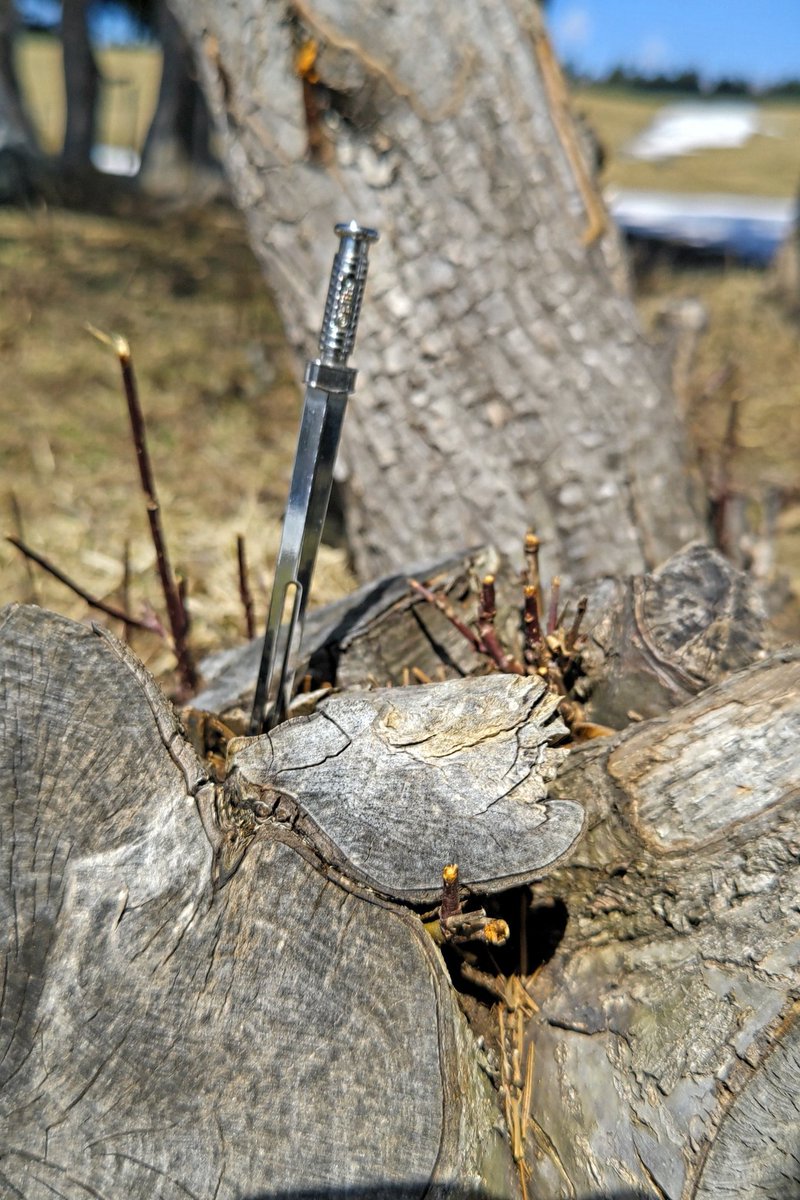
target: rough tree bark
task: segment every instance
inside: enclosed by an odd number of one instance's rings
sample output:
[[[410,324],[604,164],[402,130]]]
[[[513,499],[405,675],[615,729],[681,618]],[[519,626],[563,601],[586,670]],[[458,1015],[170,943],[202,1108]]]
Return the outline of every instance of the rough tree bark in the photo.
[[[363,379],[343,434],[347,528],[357,567],[365,575],[485,540],[511,552],[526,526],[534,524],[549,548],[544,567],[577,578],[637,571],[656,564],[699,530],[689,503],[676,414],[635,323],[616,236],[607,224],[561,92],[560,79],[534,5],[526,1],[380,4],[367,0],[235,0],[172,0],[201,61],[209,101],[225,140],[227,169],[294,346],[312,351],[332,251],[331,224],[350,215],[381,228],[384,238],[375,251],[357,356]]]

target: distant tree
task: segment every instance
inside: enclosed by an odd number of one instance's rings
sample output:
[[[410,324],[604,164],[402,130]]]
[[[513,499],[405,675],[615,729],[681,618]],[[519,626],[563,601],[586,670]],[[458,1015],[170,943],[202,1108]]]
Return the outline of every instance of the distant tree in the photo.
[[[751,88],[748,82],[744,79],[732,77],[723,77],[715,83],[711,89],[711,94],[715,96],[722,96],[731,95],[740,96],[750,94]]]
[[[14,38],[17,31],[17,15],[12,0],[0,0],[0,199],[14,199],[28,186],[32,164],[38,156],[39,150],[35,132],[24,108],[13,57]]]
[[[673,85],[676,91],[692,93],[698,93],[700,90],[700,80],[697,70],[687,70],[674,75]]]
[[[63,0],[61,30],[66,102],[66,125],[61,157],[63,166],[71,172],[83,173],[91,168],[91,153],[95,138],[97,101],[99,93],[100,75],[91,44],[88,23],[89,0]]]
[[[760,93],[762,97],[766,98],[785,99],[795,99],[800,97],[800,78],[791,79],[787,78],[765,89]]]
[[[674,73],[655,72],[643,73],[634,68],[619,64],[607,73],[603,81],[609,86],[630,88],[636,90],[661,92],[696,93],[700,91],[700,80],[697,70],[689,69]]]
[[[221,174],[221,167],[211,148],[212,125],[206,101],[198,82],[192,51],[165,0],[156,0],[149,7],[149,14],[162,47],[163,67],[157,106],[144,146],[140,179],[149,191],[174,191],[185,184],[190,172]]]

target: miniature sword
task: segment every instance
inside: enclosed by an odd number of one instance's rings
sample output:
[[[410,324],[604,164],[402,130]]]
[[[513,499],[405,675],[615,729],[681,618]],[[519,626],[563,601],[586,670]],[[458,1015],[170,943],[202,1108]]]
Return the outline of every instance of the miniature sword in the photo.
[[[319,343],[319,356],[307,363],[304,380],[306,387],[302,419],[276,567],[250,727],[251,736],[271,728],[283,718],[291,696],[294,668],[292,661],[299,646],[311,580],[331,491],[334,464],[348,397],[355,387],[356,371],[345,364],[353,348],[367,274],[369,243],[378,239],[378,232],[353,222],[334,226],[341,241],[333,263]],[[290,598],[292,607],[287,626],[283,630],[280,623]]]

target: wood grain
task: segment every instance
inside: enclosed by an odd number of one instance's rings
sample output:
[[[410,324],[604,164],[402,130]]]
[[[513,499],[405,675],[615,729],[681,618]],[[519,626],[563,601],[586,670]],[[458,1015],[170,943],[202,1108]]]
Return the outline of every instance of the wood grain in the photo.
[[[588,810],[588,833],[534,896],[557,897],[570,915],[558,952],[537,976],[534,990],[541,1009],[528,1031],[536,1049],[535,1130],[529,1148],[536,1197],[614,1195],[625,1186],[638,1196],[674,1200],[717,1195],[784,1200],[800,1190],[797,1156],[797,1001],[800,994],[800,843],[797,824],[800,789],[797,737],[800,726],[800,650],[786,650],[724,680],[661,718],[630,728],[613,743],[573,753],[554,790],[583,800]]]
[[[581,834],[584,810],[568,799],[548,800],[546,790],[566,752],[554,746],[567,732],[556,711],[558,702],[540,679],[498,674],[416,688],[385,689],[334,697],[323,704],[320,714],[283,723],[266,738],[238,739],[230,744],[227,786],[241,805],[249,796],[276,810],[275,821],[290,824],[320,855],[346,875],[386,896],[418,902],[434,902],[440,894],[443,866],[458,862],[462,884],[476,892],[496,892],[529,878],[562,856]]]
[[[384,1199],[428,1193],[513,1195],[486,1080],[463,1052],[465,1033],[440,957],[415,915],[345,892],[267,830],[255,841],[228,886],[212,888],[212,851],[196,802],[207,787],[164,699],[126,653],[84,628],[36,609],[12,608],[1,618],[0,653],[3,704],[0,731],[0,894],[4,959],[0,1055],[0,1192],[11,1197],[140,1198],[368,1195]]]

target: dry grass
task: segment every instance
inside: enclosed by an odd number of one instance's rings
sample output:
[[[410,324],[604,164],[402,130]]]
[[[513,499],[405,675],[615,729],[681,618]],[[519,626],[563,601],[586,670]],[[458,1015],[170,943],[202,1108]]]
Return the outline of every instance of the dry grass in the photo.
[[[172,556],[189,581],[195,643],[201,650],[240,641],[244,627],[236,579],[236,533],[246,535],[260,622],[263,617],[296,434],[300,397],[276,312],[265,291],[238,217],[222,208],[201,213],[137,222],[63,212],[0,212],[0,416],[2,463],[0,499],[5,509],[3,525],[12,533],[11,488],[18,499],[27,540],[98,596],[113,594],[120,584],[124,543],[131,540],[134,609],[147,598],[161,605],[115,355],[86,334],[85,323],[123,333],[131,341]],[[5,542],[0,543],[0,598],[35,599],[70,616],[84,617],[87,609],[60,585],[37,573],[34,595],[21,557]],[[335,597],[352,585],[342,552],[323,546],[313,592],[316,603]],[[168,663],[168,654],[146,637],[137,647],[159,670]]]

